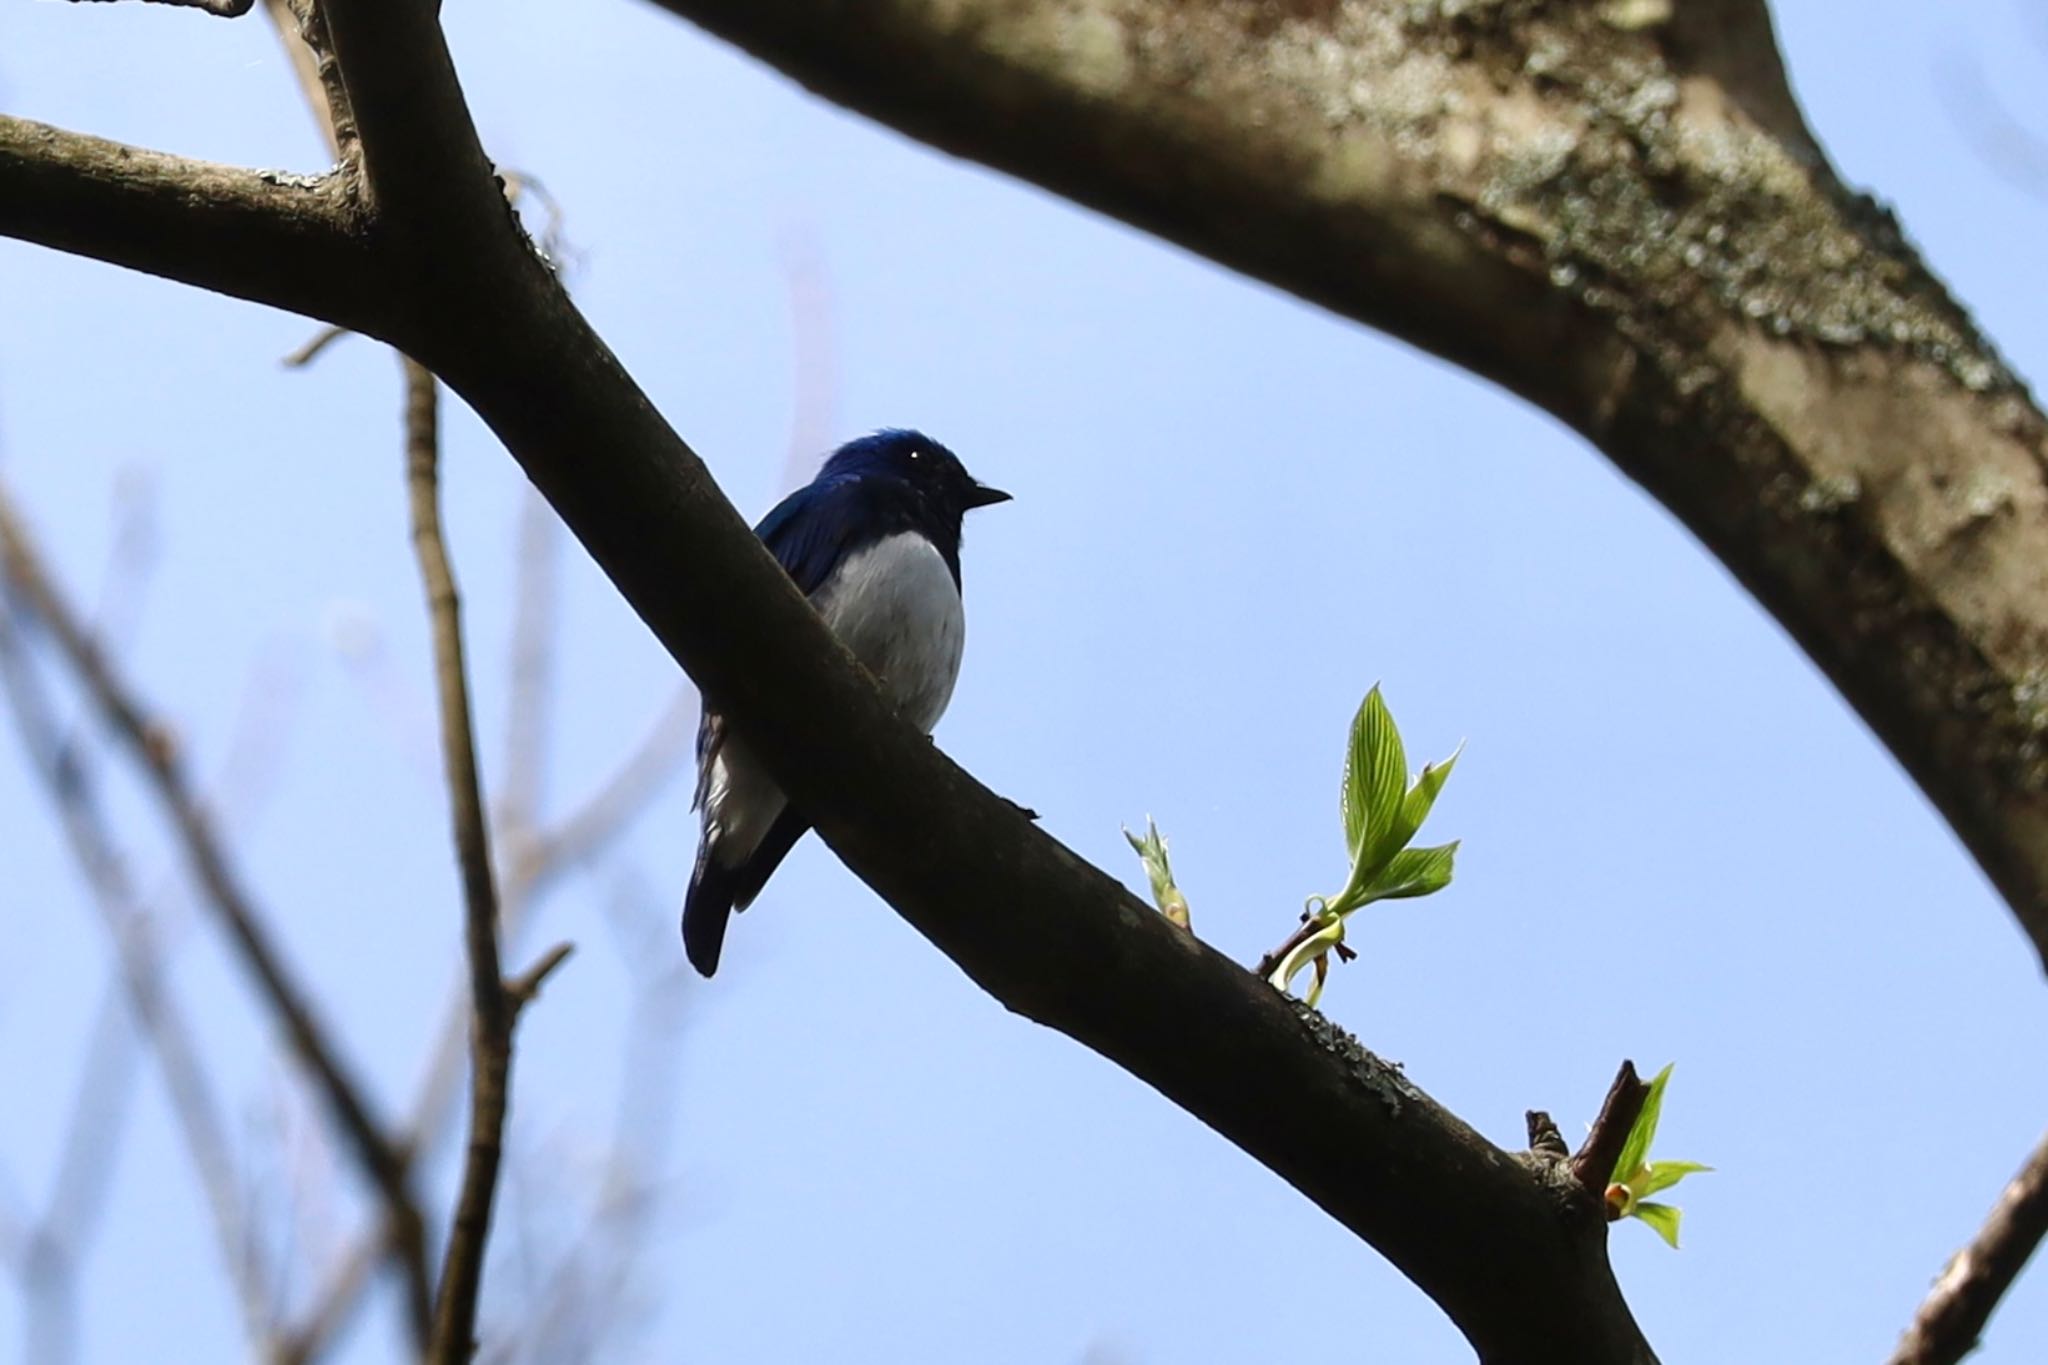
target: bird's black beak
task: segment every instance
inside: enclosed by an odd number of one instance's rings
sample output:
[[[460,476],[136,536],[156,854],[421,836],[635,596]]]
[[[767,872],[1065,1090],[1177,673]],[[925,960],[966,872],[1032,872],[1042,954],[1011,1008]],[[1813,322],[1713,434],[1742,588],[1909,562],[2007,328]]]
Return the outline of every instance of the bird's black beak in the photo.
[[[1005,491],[985,485],[975,484],[968,492],[965,499],[966,508],[973,509],[993,505],[1012,500],[1012,495]]]

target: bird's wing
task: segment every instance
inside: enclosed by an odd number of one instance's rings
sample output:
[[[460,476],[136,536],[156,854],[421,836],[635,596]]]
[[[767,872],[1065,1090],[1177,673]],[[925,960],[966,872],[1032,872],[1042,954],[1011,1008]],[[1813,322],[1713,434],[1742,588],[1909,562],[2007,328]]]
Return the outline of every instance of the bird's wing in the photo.
[[[858,531],[870,521],[863,514],[873,497],[873,491],[858,480],[846,479],[808,485],[790,494],[756,526],[756,533],[806,597],[816,594],[841,561]]]
[[[824,584],[845,554],[861,522],[860,510],[866,495],[859,481],[850,479],[811,483],[790,493],[761,520],[754,531],[806,597],[814,595]],[[700,807],[706,798],[711,766],[725,735],[724,719],[706,708],[697,735],[698,784],[692,808]]]

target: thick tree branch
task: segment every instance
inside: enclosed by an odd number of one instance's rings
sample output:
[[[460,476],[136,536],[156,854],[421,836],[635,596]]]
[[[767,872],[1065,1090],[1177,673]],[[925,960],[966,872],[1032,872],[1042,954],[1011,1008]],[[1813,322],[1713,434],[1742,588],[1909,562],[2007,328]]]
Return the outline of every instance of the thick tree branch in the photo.
[[[1935,801],[2048,955],[2048,551],[2048,429],[2030,397],[1917,258],[1883,208],[1842,188],[1805,128],[1786,86],[1763,0],[1690,0],[1676,5],[1453,5],[1394,0],[885,0],[849,7],[790,0],[658,0],[833,98],[941,147],[1022,176],[1465,365],[1565,419],[1674,511],[1793,633]]]
[[[2048,714],[2037,698],[2048,661],[2048,511],[2041,414],[1876,208],[1836,183],[1791,106],[1758,0],[1668,6],[1456,6],[1361,0],[1278,6],[1242,0],[883,0],[856,9],[773,0],[667,0],[830,93],[951,148],[1019,172],[1466,364],[1569,420],[1680,514],[1801,639],[1961,830],[2038,942],[2048,944]],[[1489,1361],[1648,1359],[1604,1261],[1604,1230],[1577,1180],[1494,1149],[1353,1043],[1158,918],[973,781],[893,717],[509,225],[425,7],[333,0],[329,26],[361,128],[376,214],[376,271],[350,324],[406,346],[471,401],[666,645],[743,729],[841,857],[998,999],[1099,1049],[1225,1133],[1379,1247],[1448,1311]],[[84,246],[5,194],[40,181],[0,154],[0,230],[151,268],[94,195]]]
[[[981,787],[894,715],[566,298],[551,274],[501,216],[498,229],[427,275],[408,267],[402,275],[436,292],[434,308],[411,304],[402,343],[469,399],[670,650],[743,726],[840,855],[1000,1000],[1103,1051],[1230,1136],[1380,1248],[1442,1304],[1489,1361],[1643,1361],[1652,1359],[1611,1279],[1598,1206],[1565,1177],[1554,1181],[1488,1144],[1354,1042],[1150,912],[1118,885],[1033,828],[1012,805]],[[354,72],[397,51],[362,0],[333,0],[328,18],[372,166],[411,120],[368,106],[391,99],[424,116],[452,100],[418,82],[448,78],[443,47],[408,45],[402,62],[419,80],[359,81]],[[440,196],[465,192],[435,180],[420,191]],[[908,827],[922,831],[912,846],[895,833]]]
[[[1975,1239],[1952,1257],[1889,1361],[1889,1365],[1954,1365],[1977,1347],[1984,1325],[2048,1231],[2048,1136],[2044,1138],[2021,1170],[2005,1188]]]
[[[438,21],[438,5],[411,0],[324,0],[320,7],[361,139],[370,205],[381,230],[394,236],[405,250],[398,258],[416,272],[415,285],[430,286],[443,268],[455,266],[469,250],[501,248],[512,213],[467,111]]]
[[[1487,1143],[1346,1036],[1150,912],[1119,885],[1031,826],[1012,804],[981,787],[894,715],[578,313],[508,215],[475,150],[446,51],[423,7],[331,0],[326,16],[373,180],[379,265],[368,330],[420,357],[469,400],[665,644],[750,737],[835,850],[905,916],[1010,1008],[1065,1031],[1139,1075],[1255,1155],[1380,1249],[1443,1306],[1488,1361],[1643,1362],[1652,1358],[1613,1283],[1598,1206],[1552,1164],[1519,1161]]]
[[[0,114],[0,234],[233,296],[326,319],[360,330],[370,329],[365,306],[374,300],[371,253],[342,179],[230,168],[161,154]]]

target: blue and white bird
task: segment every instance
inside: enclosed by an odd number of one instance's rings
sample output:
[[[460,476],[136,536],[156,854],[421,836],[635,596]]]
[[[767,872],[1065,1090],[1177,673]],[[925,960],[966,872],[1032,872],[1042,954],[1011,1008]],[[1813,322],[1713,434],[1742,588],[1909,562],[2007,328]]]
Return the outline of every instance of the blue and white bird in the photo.
[[[849,442],[829,457],[811,483],[786,497],[755,528],[758,536],[902,714],[928,734],[945,710],[957,680],[965,638],[959,561],[964,513],[1009,499],[1009,493],[977,483],[949,450],[916,431],[890,429]],[[748,906],[811,823],[789,803],[742,737],[707,707],[697,738],[698,778],[694,808],[701,810],[702,838],[682,913],[682,934],[688,959],[707,978],[716,971],[730,913]]]

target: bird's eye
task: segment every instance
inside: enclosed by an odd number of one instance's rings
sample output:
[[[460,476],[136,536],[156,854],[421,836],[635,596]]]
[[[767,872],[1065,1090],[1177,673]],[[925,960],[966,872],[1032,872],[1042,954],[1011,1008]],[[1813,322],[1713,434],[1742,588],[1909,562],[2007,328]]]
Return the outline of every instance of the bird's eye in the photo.
[[[923,457],[924,452],[920,449],[914,449],[910,451],[908,458],[913,462],[920,461]]]

